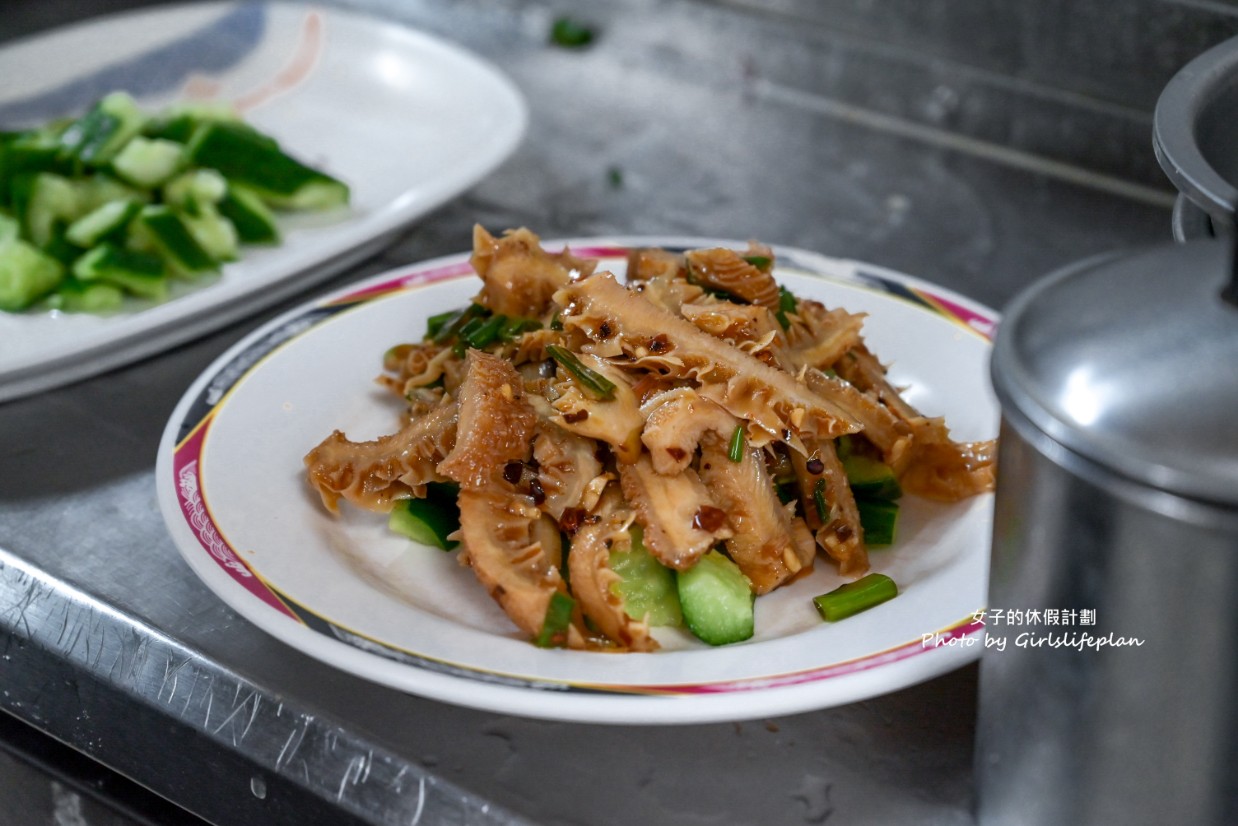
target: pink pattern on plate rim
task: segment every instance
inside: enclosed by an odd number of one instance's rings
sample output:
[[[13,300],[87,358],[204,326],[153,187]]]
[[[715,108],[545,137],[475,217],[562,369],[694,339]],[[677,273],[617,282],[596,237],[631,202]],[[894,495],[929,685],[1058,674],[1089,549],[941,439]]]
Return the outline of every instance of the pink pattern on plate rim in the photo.
[[[222,536],[201,494],[200,457],[205,435],[213,418],[213,410],[178,447],[173,454],[173,474],[177,484],[177,500],[187,524],[199,543],[216,563],[237,582],[267,605],[299,622],[296,616],[244,562]]]

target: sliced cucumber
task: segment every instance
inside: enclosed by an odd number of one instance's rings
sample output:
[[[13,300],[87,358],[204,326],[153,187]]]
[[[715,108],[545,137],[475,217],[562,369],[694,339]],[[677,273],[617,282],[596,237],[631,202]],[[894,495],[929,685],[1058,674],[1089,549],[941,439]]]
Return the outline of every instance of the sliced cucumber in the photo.
[[[178,172],[184,162],[185,149],[183,144],[164,139],[135,136],[118,152],[112,162],[112,169],[125,181],[144,188],[153,188],[161,185]]]
[[[871,547],[886,546],[893,544],[896,537],[896,529],[899,506],[897,502],[877,499],[856,498],[856,504],[864,534],[865,544]]]
[[[33,130],[25,133],[19,133],[0,143],[0,202],[7,205],[12,203],[12,183],[18,175],[42,172],[62,174],[70,172],[70,166],[61,158],[58,138],[45,132]]]
[[[280,233],[274,214],[256,193],[238,184],[229,184],[223,198],[218,205],[219,212],[233,224],[241,242],[251,244],[264,244],[279,243]]]
[[[65,268],[60,262],[22,239],[13,239],[0,245],[0,310],[15,311],[25,309],[55,289],[64,278]]]
[[[389,515],[388,526],[392,531],[422,544],[446,550],[453,550],[459,543],[447,537],[460,528],[459,509],[457,503],[458,490],[452,485],[431,483],[427,488],[426,498],[405,500],[396,504]]]
[[[235,227],[212,206],[203,209],[196,215],[181,215],[182,220],[188,230],[205,252],[218,262],[224,262],[236,260],[239,254],[239,239]]]
[[[132,225],[135,238],[140,248],[145,247],[162,255],[171,274],[192,277],[216,270],[216,262],[199,243],[180,218],[171,208],[165,205],[150,205],[142,208]]]
[[[336,179],[304,164],[283,152],[275,141],[243,124],[222,122],[206,122],[197,128],[188,145],[188,158],[194,165],[216,169],[230,181],[250,187],[272,206],[283,209],[320,209],[343,205],[349,198],[348,187]]]
[[[123,200],[116,200],[107,202],[79,218],[68,226],[65,235],[70,242],[82,248],[91,248],[110,236],[123,234],[129,223],[141,209],[141,204],[135,201]]]
[[[620,577],[611,586],[612,592],[623,599],[625,612],[635,620],[647,622],[651,626],[680,626],[683,621],[674,572],[659,562],[643,544],[641,528],[634,524],[630,530],[632,541],[628,550],[611,550],[609,556],[609,568]]]
[[[123,291],[115,285],[99,282],[86,282],[70,277],[63,280],[48,298],[47,303],[50,308],[68,312],[102,313],[118,309],[123,302]]]
[[[852,491],[856,497],[863,497],[889,500],[901,497],[902,491],[896,476],[891,468],[879,460],[862,454],[851,453],[842,458],[842,464]]]
[[[37,173],[19,177],[14,183],[14,205],[22,225],[25,237],[38,248],[46,248],[56,236],[58,227],[64,227],[82,214],[83,210],[79,190],[69,178],[52,173]]]
[[[83,283],[100,282],[107,283],[142,297],[154,299],[161,299],[167,296],[168,286],[163,259],[155,255],[119,247],[114,244],[104,242],[81,256],[72,267],[72,274]]]
[[[12,240],[17,240],[20,236],[20,224],[16,218],[4,213],[0,213],[0,245]]]
[[[210,169],[196,169],[180,175],[169,181],[163,188],[163,201],[188,215],[197,215],[209,207],[218,205],[224,198],[228,189],[228,182],[218,171]]]
[[[140,132],[146,121],[146,117],[131,96],[124,92],[114,92],[102,98],[80,118],[70,124],[61,135],[61,147],[66,156],[88,166],[99,166],[111,160],[129,140]]]
[[[146,137],[166,139],[184,144],[188,142],[197,128],[203,123],[215,121],[239,122],[241,119],[235,108],[225,102],[209,101],[196,101],[184,103],[173,104],[159,116],[150,120],[144,128],[143,133]]]
[[[348,186],[282,152],[277,141],[244,123],[231,105],[211,103],[176,104],[154,118],[143,112],[129,93],[117,92],[101,98],[80,117],[57,120],[31,130],[0,131],[0,244],[20,239],[26,246],[7,250],[1,310],[22,309],[36,303],[65,278],[75,279],[43,306],[88,311],[90,307],[110,308],[115,296],[111,287],[151,299],[167,295],[166,276],[194,277],[240,257],[242,244],[272,244],[281,240],[273,209],[323,208],[348,202]],[[219,162],[191,165],[191,156]],[[150,255],[158,255],[162,265],[152,266]],[[236,178],[231,181],[215,164]]]
[[[571,597],[559,591],[555,591],[551,596],[540,632],[533,642],[539,647],[562,647],[566,645],[570,626],[572,613],[575,607],[575,602]]]
[[[754,595],[749,581],[734,562],[716,550],[711,550],[699,559],[690,569],[676,573],[677,589],[685,622],[690,631],[701,640],[711,645],[731,644],[751,638],[755,628]]]

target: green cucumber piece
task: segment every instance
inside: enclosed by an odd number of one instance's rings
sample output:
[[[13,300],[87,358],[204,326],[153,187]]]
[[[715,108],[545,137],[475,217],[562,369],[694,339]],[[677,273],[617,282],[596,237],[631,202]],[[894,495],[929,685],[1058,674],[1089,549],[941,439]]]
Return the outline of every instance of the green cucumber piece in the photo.
[[[62,150],[66,156],[88,166],[99,166],[111,160],[129,140],[140,132],[146,121],[146,116],[140,109],[132,97],[127,92],[114,92],[103,97],[81,117],[69,124],[60,137]]]
[[[12,204],[12,183],[19,175],[45,172],[64,174],[70,171],[69,165],[61,159],[58,139],[39,130],[18,134],[0,144],[0,204]]]
[[[148,121],[143,130],[145,137],[166,139],[184,144],[190,140],[195,130],[203,123],[217,121],[240,122],[241,118],[233,106],[225,102],[207,101],[196,101],[173,104],[157,116]]]
[[[147,205],[140,210],[132,225],[131,235],[139,247],[156,251],[162,256],[170,272],[175,275],[191,277],[216,270],[216,262],[202,247],[178,215],[167,205]]]
[[[429,483],[426,498],[405,500],[396,504],[389,515],[388,526],[392,531],[422,544],[446,550],[452,550],[458,545],[457,541],[448,539],[449,535],[460,528],[460,516],[457,501],[458,487],[445,483]]]
[[[144,188],[154,188],[164,183],[177,173],[183,164],[185,151],[183,144],[159,138],[146,138],[139,135],[129,140],[113,159],[111,165],[112,170],[125,181]]]
[[[694,636],[711,645],[725,645],[749,639],[754,635],[754,608],[755,598],[749,581],[735,563],[717,550],[711,550],[704,555],[688,570],[676,572],[677,590],[685,623]]]
[[[16,218],[4,213],[0,213],[0,245],[16,239],[20,238],[20,224]]]
[[[188,145],[188,158],[195,165],[217,170],[229,180],[250,187],[276,209],[322,209],[346,204],[349,197],[348,187],[340,181],[303,163],[282,151],[274,140],[243,124],[220,122],[206,122],[197,127]]]
[[[635,620],[646,622],[650,627],[682,625],[683,619],[674,572],[660,563],[643,544],[643,531],[637,524],[630,527],[631,543],[628,550],[610,550],[609,555],[609,567],[620,579],[611,585],[611,592],[623,600],[625,612]]]
[[[54,290],[64,277],[65,271],[63,264],[28,242],[18,239],[13,239],[0,245],[0,310],[9,311],[23,310]]]
[[[856,498],[856,504],[864,536],[865,544],[871,547],[886,546],[894,544],[899,504],[888,500]]]
[[[221,215],[231,221],[241,242],[248,244],[273,244],[280,242],[280,231],[273,213],[256,193],[239,184],[229,184],[217,207]]]
[[[141,204],[127,200],[114,200],[106,203],[89,212],[69,225],[65,233],[67,240],[79,247],[89,249],[109,237],[122,234],[132,219],[137,215],[141,208]]]
[[[181,219],[190,233],[206,253],[218,262],[237,260],[239,254],[239,239],[235,228],[230,221],[222,216],[214,206],[203,207],[196,215],[181,214]]]
[[[105,242],[100,244],[81,256],[73,265],[72,274],[82,283],[104,282],[145,298],[160,299],[167,297],[168,285],[163,259],[158,256]]]
[[[827,593],[814,597],[813,602],[824,621],[834,622],[851,616],[894,598],[898,592],[897,585],[888,576],[878,573],[870,573],[858,580],[847,583]]]
[[[167,182],[163,188],[163,199],[165,203],[175,207],[184,214],[197,215],[209,208],[218,205],[224,198],[228,189],[228,182],[218,171],[210,169],[197,169],[182,174]]]
[[[24,237],[37,247],[46,248],[56,237],[58,227],[63,227],[80,216],[83,212],[79,189],[69,178],[53,173],[36,173],[32,175],[23,175],[14,181],[14,205],[24,230]]]
[[[559,591],[555,591],[552,595],[547,608],[542,627],[534,642],[539,647],[562,647],[566,645],[572,614],[576,602],[569,596]]]
[[[118,286],[101,282],[84,282],[70,276],[63,280],[46,301],[49,308],[69,312],[102,313],[118,309],[123,304],[123,292]]]
[[[96,173],[87,177],[72,179],[78,192],[81,215],[113,201],[131,201],[143,204],[150,203],[152,199],[150,192],[132,186],[104,173]]]
[[[856,497],[890,500],[899,498],[902,494],[901,487],[892,469],[881,461],[862,454],[848,453],[841,461],[852,491]]]

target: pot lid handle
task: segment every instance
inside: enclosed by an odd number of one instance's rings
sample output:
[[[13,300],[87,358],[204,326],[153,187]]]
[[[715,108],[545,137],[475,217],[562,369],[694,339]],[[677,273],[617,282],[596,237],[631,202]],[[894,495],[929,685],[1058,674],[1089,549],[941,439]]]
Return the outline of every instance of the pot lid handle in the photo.
[[[1219,172],[1200,134],[1201,124],[1210,117],[1223,117],[1227,98],[1222,92],[1238,71],[1238,36],[1210,48],[1181,68],[1163,89],[1156,103],[1153,120],[1153,148],[1160,165],[1176,188],[1209,214],[1219,226],[1230,226],[1238,206],[1238,187]]]

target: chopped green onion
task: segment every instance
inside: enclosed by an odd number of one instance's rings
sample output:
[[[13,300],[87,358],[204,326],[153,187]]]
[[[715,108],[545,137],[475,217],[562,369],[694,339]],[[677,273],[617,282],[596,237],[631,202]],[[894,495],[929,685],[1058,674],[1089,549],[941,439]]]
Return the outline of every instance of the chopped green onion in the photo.
[[[618,189],[623,186],[623,171],[618,167],[611,166],[608,170],[607,176],[611,188]]]
[[[458,309],[448,311],[431,316],[427,320],[426,338],[432,339],[436,337],[443,327],[463,311]]]
[[[505,317],[505,321],[498,334],[498,338],[505,342],[513,341],[525,332],[541,329],[542,325],[540,321],[531,318],[517,317]]]
[[[888,576],[878,573],[871,573],[858,580],[847,583],[827,593],[814,597],[813,602],[824,621],[834,622],[851,616],[894,598],[898,593],[897,585]]]
[[[551,31],[550,39],[553,44],[566,48],[581,48],[590,44],[594,37],[594,31],[592,27],[566,16],[562,16],[554,20]]]
[[[507,316],[495,315],[485,319],[475,318],[460,330],[459,338],[470,347],[477,349],[482,349],[494,341],[498,336],[500,331],[507,320]]]
[[[557,310],[553,315],[549,326],[552,331],[561,331],[564,329],[560,313]]]
[[[443,322],[432,338],[433,343],[442,344],[451,340],[459,334],[460,330],[474,318],[488,316],[491,312],[486,308],[475,303],[470,303],[467,307],[457,312],[448,320]]]
[[[560,345],[547,345],[547,352],[555,361],[572,375],[588,395],[598,400],[607,400],[613,397],[616,388],[615,384],[602,375],[583,364],[575,354]]]
[[[730,439],[728,447],[728,456],[729,460],[736,463],[741,462],[743,458],[745,439],[745,429],[743,425],[737,425]]]
[[[797,298],[784,286],[779,286],[779,307],[775,314],[777,321],[784,330],[789,329],[790,325],[790,321],[786,314],[789,312],[795,312],[797,308]]]
[[[575,604],[573,599],[561,591],[555,591],[551,596],[540,632],[534,641],[537,646],[545,648],[554,647],[562,647],[566,645],[572,612]]]
[[[817,514],[822,522],[829,522],[830,509],[825,499],[825,478],[820,478],[816,482],[813,488],[813,499]]]
[[[761,270],[768,270],[772,263],[772,259],[767,256],[754,255],[750,256],[743,256],[743,260]]]

